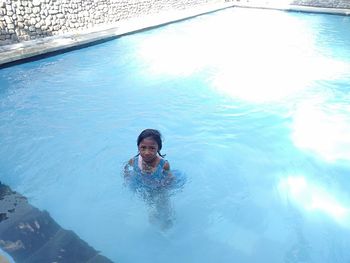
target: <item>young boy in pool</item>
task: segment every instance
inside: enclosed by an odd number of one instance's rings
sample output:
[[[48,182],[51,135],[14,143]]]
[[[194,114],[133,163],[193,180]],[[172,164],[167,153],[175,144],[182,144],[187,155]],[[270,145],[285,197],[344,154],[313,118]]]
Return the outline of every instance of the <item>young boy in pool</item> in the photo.
[[[163,159],[163,155],[160,152],[162,145],[161,135],[159,131],[154,129],[146,129],[141,132],[137,139],[138,154],[136,156],[129,160],[128,165],[133,168],[134,174],[137,178],[138,183],[142,184],[138,186],[152,188],[152,189],[161,188],[165,187],[171,184],[173,177],[170,171],[170,166],[169,162]],[[126,171],[125,176],[127,180],[132,175]]]
[[[125,167],[124,176],[126,183],[134,190],[140,194],[150,207],[150,221],[159,225],[163,229],[167,229],[171,227],[172,223],[172,212],[169,197],[168,189],[171,185],[174,178],[170,170],[169,162],[162,158],[165,156],[160,153],[162,146],[161,134],[158,130],[150,129],[146,129],[140,133],[137,139],[138,154],[134,157],[130,159]]]

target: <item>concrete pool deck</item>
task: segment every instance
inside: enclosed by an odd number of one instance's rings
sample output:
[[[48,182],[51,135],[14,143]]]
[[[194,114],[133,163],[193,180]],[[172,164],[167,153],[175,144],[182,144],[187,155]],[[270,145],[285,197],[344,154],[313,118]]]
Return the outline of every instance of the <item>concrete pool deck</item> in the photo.
[[[277,4],[255,4],[250,2],[240,3],[227,2],[222,4],[206,5],[201,7],[193,8],[186,10],[168,12],[140,17],[118,22],[112,25],[97,26],[91,29],[64,34],[7,45],[0,46],[0,68],[8,66],[19,61],[56,52],[67,50],[104,41],[135,32],[163,25],[193,17],[233,7],[270,9],[288,11],[335,14],[336,15],[350,15],[350,9],[321,8],[313,7]]]

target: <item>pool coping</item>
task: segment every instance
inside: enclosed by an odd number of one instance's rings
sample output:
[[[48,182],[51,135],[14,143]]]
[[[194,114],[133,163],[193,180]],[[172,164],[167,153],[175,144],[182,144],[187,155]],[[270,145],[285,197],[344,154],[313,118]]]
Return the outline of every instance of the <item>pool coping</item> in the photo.
[[[10,66],[14,63],[19,63],[24,62],[29,59],[34,59],[42,56],[49,55],[59,52],[64,52],[72,49],[107,41],[125,35],[152,28],[172,23],[179,21],[233,7],[244,8],[275,9],[273,10],[291,11],[340,15],[350,15],[350,9],[330,8],[326,8],[303,6],[276,4],[259,4],[247,2],[246,3],[229,2],[221,4],[210,4],[200,7],[182,10],[173,11],[133,18],[128,20],[121,21],[111,25],[97,26],[91,29],[87,29],[83,31],[79,31],[43,38],[7,45],[0,46],[0,69],[4,67]]]

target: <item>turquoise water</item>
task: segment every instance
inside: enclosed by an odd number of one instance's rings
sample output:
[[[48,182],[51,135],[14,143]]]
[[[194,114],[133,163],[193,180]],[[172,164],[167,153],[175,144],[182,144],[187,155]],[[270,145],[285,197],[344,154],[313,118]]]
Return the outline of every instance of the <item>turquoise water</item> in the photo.
[[[303,262],[350,262],[350,164],[350,17],[245,9],[228,9],[223,11],[120,38],[103,44],[0,70],[0,180],[26,196],[33,205],[46,210],[62,227],[72,230],[104,255],[117,262],[241,262]],[[143,128],[158,128],[164,135],[163,151],[172,168],[186,173],[187,181],[183,189],[170,198],[176,221],[170,230],[162,231],[150,222],[146,204],[124,187],[121,172],[124,162],[137,153],[136,138]]]

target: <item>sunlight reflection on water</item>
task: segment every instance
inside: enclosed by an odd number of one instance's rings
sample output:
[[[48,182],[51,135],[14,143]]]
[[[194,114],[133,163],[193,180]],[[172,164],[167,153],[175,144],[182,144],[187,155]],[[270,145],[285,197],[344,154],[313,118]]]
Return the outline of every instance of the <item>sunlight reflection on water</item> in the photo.
[[[157,75],[188,76],[197,72],[209,69],[211,74],[209,80],[214,89],[233,98],[237,98],[251,102],[270,102],[280,100],[311,87],[315,81],[322,80],[336,79],[350,72],[350,66],[349,62],[330,57],[326,54],[320,53],[317,41],[317,32],[307,26],[307,21],[302,21],[288,13],[275,11],[261,12],[252,10],[244,11],[240,10],[232,18],[232,13],[228,12],[219,17],[215,17],[215,23],[210,19],[201,18],[188,25],[193,32],[190,36],[185,31],[183,35],[164,36],[161,31],[157,36],[148,38],[140,44],[138,50],[139,58],[150,63],[149,72]],[[244,23],[245,27],[235,26]],[[256,19],[251,19],[252,13]],[[225,39],[224,43],[218,39]]]
[[[312,151],[326,160],[332,162],[339,160],[350,161],[350,107],[346,105],[338,104],[331,105],[325,101],[318,101],[314,99],[302,103],[298,106],[294,114],[292,128],[293,129],[292,136],[293,141],[296,146],[306,150]]]
[[[349,175],[350,138],[349,77],[350,53],[349,19],[336,16],[292,13],[263,10],[228,9],[223,11],[127,36],[89,48],[78,50],[0,71],[0,143],[1,178],[16,190],[25,194],[33,205],[46,210],[65,227],[73,230],[105,255],[118,262],[168,262],[241,262],[297,263],[304,262],[349,262]],[[148,212],[144,202],[125,187],[119,174],[122,164],[137,153],[136,139],[140,131],[150,127],[160,129],[165,138],[163,149],[173,168],[184,172],[188,179],[182,190],[171,196],[176,216],[173,227],[165,234],[148,221]]]
[[[331,192],[329,191],[330,189],[326,187],[317,185],[317,183],[312,182],[304,176],[289,176],[282,179],[279,184],[279,188],[282,196],[296,205],[308,212],[321,212],[325,214],[341,225],[345,227],[350,228],[350,202],[346,202],[345,200],[339,200],[335,195],[335,191]]]

